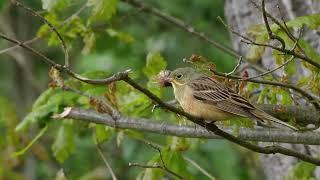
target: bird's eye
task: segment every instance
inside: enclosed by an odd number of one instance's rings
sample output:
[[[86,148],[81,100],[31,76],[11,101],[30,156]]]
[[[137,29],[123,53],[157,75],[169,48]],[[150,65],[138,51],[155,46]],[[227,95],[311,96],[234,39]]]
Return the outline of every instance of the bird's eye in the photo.
[[[177,76],[176,74],[176,79],[181,79],[183,75],[182,74],[178,74]]]

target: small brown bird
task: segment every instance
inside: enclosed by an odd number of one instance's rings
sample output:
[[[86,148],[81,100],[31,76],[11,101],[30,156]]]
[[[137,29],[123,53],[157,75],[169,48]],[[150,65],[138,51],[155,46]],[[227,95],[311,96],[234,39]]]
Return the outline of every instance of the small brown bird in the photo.
[[[187,67],[185,68],[179,68],[169,73],[170,72],[163,73],[162,81],[161,83],[165,86],[171,84],[173,87],[175,97],[183,109],[185,111],[195,116],[203,119],[207,121],[220,121],[227,120],[233,117],[242,117],[256,120],[259,124],[272,127],[271,122],[296,130],[298,129],[272,116],[257,108],[244,98],[225,85],[205,75],[198,72],[192,68]]]

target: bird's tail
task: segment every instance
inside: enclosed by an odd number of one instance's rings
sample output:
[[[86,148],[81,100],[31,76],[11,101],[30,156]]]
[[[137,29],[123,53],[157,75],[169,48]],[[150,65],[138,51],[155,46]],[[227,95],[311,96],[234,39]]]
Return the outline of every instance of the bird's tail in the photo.
[[[273,123],[275,123],[279,125],[287,127],[294,130],[298,130],[297,128],[276,118],[259,109],[255,109],[251,111],[250,111],[252,115],[256,117],[258,120],[258,122],[262,123],[262,125],[274,127],[272,124]]]

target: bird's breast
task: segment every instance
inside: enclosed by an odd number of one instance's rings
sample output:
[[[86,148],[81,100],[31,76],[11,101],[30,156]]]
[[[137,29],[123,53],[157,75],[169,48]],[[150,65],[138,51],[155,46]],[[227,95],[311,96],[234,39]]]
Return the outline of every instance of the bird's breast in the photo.
[[[193,94],[193,90],[190,87],[186,86],[184,90],[183,96],[180,95],[180,97],[176,98],[180,104],[184,111],[188,112],[194,116],[204,119],[208,121],[220,121],[229,119],[233,115],[229,113],[221,110],[215,107],[214,105],[210,104],[204,102],[194,98]]]

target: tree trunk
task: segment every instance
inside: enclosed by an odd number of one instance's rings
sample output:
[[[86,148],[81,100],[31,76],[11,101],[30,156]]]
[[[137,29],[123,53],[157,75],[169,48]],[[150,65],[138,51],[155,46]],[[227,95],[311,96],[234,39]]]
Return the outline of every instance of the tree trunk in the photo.
[[[252,25],[263,23],[262,13],[254,7],[250,0],[225,0],[225,15],[229,26],[236,31],[244,35],[249,27]],[[320,12],[320,1],[306,0],[289,0],[269,1],[271,0],[265,2],[267,11],[271,13],[274,17],[279,17],[279,13],[277,7],[278,4],[285,19],[293,19],[296,17]],[[274,155],[261,155],[261,162],[267,179],[278,180],[282,180],[289,173],[292,168],[298,161],[294,158],[278,154]],[[282,146],[302,152],[306,153],[310,153],[314,156],[318,156],[319,148],[320,147],[299,145],[281,144]],[[319,39],[320,37],[316,32],[309,30],[305,30],[303,33],[303,38],[308,41],[314,46],[319,53],[320,51],[320,43]],[[275,66],[275,61],[272,56],[271,51],[268,47],[260,62],[267,70]],[[233,40],[232,44],[234,48],[244,56],[248,52],[249,46],[240,42],[240,37],[231,34]],[[299,62],[297,62],[298,74],[294,79],[308,74],[307,70],[303,68]],[[317,168],[314,173],[317,178],[315,179],[320,179],[320,169]],[[259,0],[254,1],[261,6],[261,1]]]

